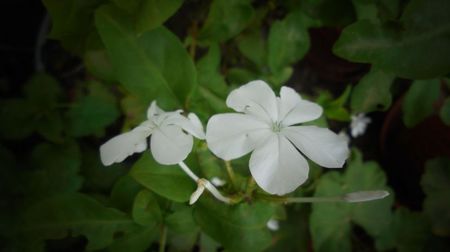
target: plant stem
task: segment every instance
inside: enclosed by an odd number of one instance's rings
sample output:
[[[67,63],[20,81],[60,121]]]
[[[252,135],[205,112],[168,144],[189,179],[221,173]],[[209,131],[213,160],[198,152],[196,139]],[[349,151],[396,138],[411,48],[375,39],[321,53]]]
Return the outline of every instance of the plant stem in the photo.
[[[245,194],[248,196],[250,196],[254,190],[255,188],[255,181],[253,177],[251,177],[248,179],[247,186]]]
[[[196,51],[197,42],[196,39],[198,31],[198,25],[197,21],[193,21],[190,31],[190,34],[192,39],[191,44],[189,48],[189,53],[192,59],[195,61]]]
[[[165,250],[166,243],[167,239],[167,228],[164,224],[161,229],[161,233],[159,245],[159,252],[164,252]]]
[[[332,202],[346,202],[342,199],[343,198],[339,196],[337,197],[299,197],[285,198],[283,203],[287,203],[285,204],[292,203],[313,203]]]
[[[183,161],[181,162],[178,163],[178,164],[184,172],[196,182],[199,180],[199,177],[195,175]]]
[[[234,171],[231,165],[230,161],[226,160],[227,161],[223,161],[225,162],[226,170],[230,180],[233,187],[234,188],[236,189],[236,179]]]
[[[283,197],[270,195],[260,194],[255,195],[259,198],[269,201],[282,203],[286,204],[291,203],[311,203],[334,202],[340,202],[355,203],[375,200],[382,199],[388,196],[389,192],[382,190],[377,190],[373,191],[359,191],[345,194],[336,196],[320,197]]]

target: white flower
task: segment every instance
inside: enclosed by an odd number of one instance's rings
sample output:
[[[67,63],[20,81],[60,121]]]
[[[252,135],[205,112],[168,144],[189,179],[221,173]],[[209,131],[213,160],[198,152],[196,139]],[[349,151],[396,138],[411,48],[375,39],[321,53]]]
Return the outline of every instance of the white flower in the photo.
[[[185,159],[192,149],[194,136],[200,139],[204,139],[203,127],[196,114],[190,113],[187,118],[181,114],[181,110],[170,112],[165,112],[158,107],[155,101],[153,101],[147,112],[147,120],[129,132],[121,134],[111,139],[100,147],[101,160],[104,165],[110,165],[116,162],[121,162],[127,157],[135,153],[144,151],[147,147],[147,139],[151,134],[150,147],[151,151],[156,161],[162,164],[167,165],[177,164]]]
[[[351,125],[350,123],[351,133],[352,137],[356,137],[360,136],[364,134],[369,123],[371,123],[371,118],[367,117],[364,113],[359,113],[359,114],[351,116]]]
[[[214,177],[211,180],[211,182],[214,186],[219,187],[220,187],[226,184],[226,181],[221,179],[218,177]]]
[[[276,97],[273,91],[265,82],[258,80],[249,83],[231,92],[226,101],[227,106],[241,113],[228,113],[216,115],[210,118],[207,127],[206,139],[209,147],[214,154],[225,160],[230,160],[238,158],[252,152],[249,165],[251,173],[258,185],[268,193],[282,195],[293,191],[300,185],[305,182],[308,176],[309,168],[307,161],[299,151],[312,160],[323,167],[334,168],[342,167],[349,153],[346,141],[328,129],[314,126],[292,126],[301,123],[311,121],[320,117],[323,111],[319,105],[302,99],[291,87],[281,87],[280,97]]]
[[[269,230],[273,231],[277,231],[279,228],[279,222],[276,220],[272,218],[267,222],[267,224],[266,225]]]

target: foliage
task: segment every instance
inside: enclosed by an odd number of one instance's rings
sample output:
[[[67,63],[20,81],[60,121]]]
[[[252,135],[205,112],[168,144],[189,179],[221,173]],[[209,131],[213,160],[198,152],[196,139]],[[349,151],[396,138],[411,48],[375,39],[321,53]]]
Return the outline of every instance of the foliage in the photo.
[[[366,203],[346,204],[341,202],[325,204],[321,203],[313,204],[310,220],[311,224],[310,226],[312,238],[317,251],[351,251],[351,224],[353,223],[360,226],[376,240],[379,236],[388,230],[391,219],[391,207],[394,199],[391,197],[380,200]],[[315,196],[327,196],[340,195],[344,193],[365,190],[384,189],[388,189],[386,185],[386,177],[376,162],[362,162],[361,152],[354,150],[352,157],[344,174],[336,172],[329,172],[323,176],[317,186]]]
[[[421,184],[423,189],[426,194],[426,198],[424,202],[424,209],[425,213],[431,221],[433,232],[437,235],[444,236],[448,236],[450,232],[450,219],[448,215],[449,209],[449,205],[445,202],[450,192],[449,180],[450,176],[449,172],[450,162],[449,158],[437,158],[427,162],[426,167],[426,171],[422,179]]]

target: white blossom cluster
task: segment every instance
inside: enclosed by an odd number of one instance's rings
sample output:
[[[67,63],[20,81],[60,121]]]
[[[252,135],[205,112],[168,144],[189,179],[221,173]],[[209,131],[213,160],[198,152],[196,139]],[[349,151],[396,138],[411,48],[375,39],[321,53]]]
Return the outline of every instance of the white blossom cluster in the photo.
[[[234,90],[228,96],[226,102],[227,106],[237,112],[213,115],[208,121],[205,134],[201,122],[195,114],[190,113],[187,117],[183,115],[181,110],[166,112],[157,106],[155,101],[151,103],[147,113],[147,120],[132,130],[114,137],[100,147],[101,159],[104,165],[120,162],[134,153],[141,152],[149,148],[155,160],[161,164],[168,165],[178,164],[189,176],[197,182],[198,188],[192,195],[190,203],[194,203],[206,189],[221,201],[228,202],[227,198],[221,195],[214,185],[220,186],[225,183],[218,178],[212,183],[205,179],[196,177],[183,162],[192,150],[194,137],[201,140],[205,139],[210,150],[218,157],[226,161],[236,159],[250,153],[249,169],[257,184],[265,191],[271,194],[282,195],[292,192],[307,180],[309,171],[308,158],[323,167],[330,168],[341,168],[350,154],[346,139],[328,129],[314,126],[304,126],[300,124],[320,118],[324,110],[318,104],[305,100],[293,89],[285,86],[281,88],[280,95],[276,96],[272,89],[264,81],[255,80]]]

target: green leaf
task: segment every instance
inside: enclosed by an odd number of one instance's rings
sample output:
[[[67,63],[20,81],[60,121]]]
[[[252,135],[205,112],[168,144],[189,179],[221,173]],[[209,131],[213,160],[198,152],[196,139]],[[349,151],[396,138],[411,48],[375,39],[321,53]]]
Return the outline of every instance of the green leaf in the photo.
[[[130,130],[137,125],[141,123],[145,120],[147,120],[146,113],[150,103],[146,102],[142,100],[137,96],[131,94],[126,96],[121,100],[120,104],[125,117],[124,125],[122,130]]]
[[[290,13],[284,20],[274,22],[270,29],[268,41],[268,64],[272,72],[276,73],[282,71],[287,66],[301,59],[305,55],[309,48],[310,44],[309,35],[307,31],[307,26],[304,21],[303,14],[299,11]]]
[[[447,98],[442,106],[440,110],[440,117],[444,123],[448,126],[450,126],[450,98]]]
[[[98,133],[106,127],[116,121],[119,116],[119,111],[117,107],[115,98],[106,87],[96,82],[90,82],[92,83],[87,83],[89,91],[88,95],[82,97],[76,102],[72,106],[67,113],[67,115],[70,121],[70,125],[69,132],[74,136],[78,137]]]
[[[334,53],[348,60],[363,63],[371,63],[376,67],[404,78],[423,79],[431,78],[447,74],[450,68],[450,48],[446,45],[450,44],[450,17],[447,12],[450,7],[450,2],[446,0],[414,0],[409,3],[400,19],[399,23],[383,26],[367,20],[361,20],[345,28],[333,49]]]
[[[414,81],[409,89],[406,94],[403,103],[403,121],[407,127],[413,127],[431,115],[432,115],[435,110],[433,105],[439,97],[440,93],[440,82],[437,78],[432,80],[428,80]]]
[[[197,84],[195,66],[188,54],[177,37],[165,28],[161,27],[145,33],[138,37],[134,33],[132,27],[132,18],[122,13],[113,6],[108,5],[100,8],[96,11],[96,26],[105,45],[114,68],[116,72],[116,76],[125,88],[134,95],[147,102],[157,98],[160,105],[165,109],[179,108],[187,102],[193,90]]]
[[[28,101],[24,99],[8,99],[1,101],[0,112],[0,116],[2,119],[2,123],[0,123],[0,133],[3,138],[8,139],[22,139],[27,137],[32,134],[35,129],[35,125],[30,122],[33,122],[34,112],[34,108],[30,105]]]
[[[52,77],[46,74],[40,73],[34,75],[24,86],[25,99],[12,99],[3,101],[2,108],[0,111],[0,115],[5,121],[0,127],[0,129],[5,138],[12,139],[21,139],[27,137],[36,131],[46,139],[55,142],[62,142],[63,121],[60,114],[56,109],[58,104],[58,100],[61,95],[61,90],[57,81]]]
[[[130,13],[136,11],[139,7],[140,3],[144,0],[110,0],[113,2],[120,8]]]
[[[189,200],[190,196],[195,190],[195,183],[176,165],[162,165],[156,162],[151,155],[150,152],[144,152],[142,156],[133,166],[129,174],[140,184],[158,194],[171,200],[178,202],[185,202]]]
[[[342,94],[337,98],[333,100],[332,95],[328,92],[324,91],[320,93],[319,97],[317,99],[317,103],[321,105],[327,118],[334,120],[343,121],[350,121],[350,114],[345,106],[350,96],[351,91],[351,87],[352,86],[348,85]]]
[[[250,205],[245,203],[231,206],[222,203],[212,198],[202,197],[200,201],[195,204],[194,211],[194,219],[206,234],[223,245],[228,251],[261,251],[269,246],[271,242],[271,236],[266,227],[267,221],[271,218],[274,213],[274,208],[270,205],[259,202],[255,202]]]
[[[312,207],[312,213],[310,219],[310,228],[314,246],[317,251],[351,251],[351,224],[353,223],[358,225],[365,229],[368,234],[376,239],[389,229],[389,225],[391,220],[391,208],[393,201],[393,196],[384,199],[369,202],[355,203],[336,202],[334,203],[315,203]],[[347,168],[344,174],[335,171],[327,173],[320,178],[314,197],[338,196],[346,193],[367,190],[387,190],[385,175],[376,162],[363,162],[360,153],[355,150]]]
[[[133,220],[137,223],[144,226],[155,226],[162,221],[162,216],[160,208],[157,201],[153,195],[150,191],[144,189],[139,192],[136,196],[134,200],[133,208],[132,213]]]
[[[200,229],[194,221],[193,216],[193,208],[190,206],[180,206],[175,209],[174,208],[175,212],[167,216],[165,220],[168,230],[168,235],[171,246],[177,251],[188,251],[192,250],[197,243]]]
[[[25,210],[21,217],[22,223],[18,228],[21,234],[27,237],[26,241],[31,243],[48,239],[60,239],[70,235],[74,236],[83,235],[88,239],[87,250],[95,250],[104,248],[114,241],[114,237],[120,234],[125,234],[133,231],[137,228],[133,221],[123,213],[114,209],[104,207],[96,201],[82,194],[77,194],[63,194],[43,200]]]
[[[301,10],[308,14],[313,20],[309,21],[312,25],[314,21],[316,22],[315,27],[320,27],[324,26],[333,27],[343,27],[348,24],[355,20],[355,11],[351,0],[309,0],[305,1],[301,1]],[[298,9],[298,4],[294,7]]]
[[[385,21],[389,21],[396,20],[399,16],[401,8],[401,1],[399,0],[379,0],[381,1],[376,1],[376,3],[378,10],[378,15],[380,19],[384,22]]]
[[[17,166],[16,158],[12,152],[0,144],[0,191],[1,193],[0,204],[5,207],[0,208],[0,239],[2,242],[2,249],[7,250],[8,245],[13,241],[8,241],[11,236],[12,227],[16,226],[16,214],[17,208],[16,206],[20,199],[17,199],[18,191],[20,187],[20,179],[18,171]]]
[[[161,25],[170,17],[182,6],[183,0],[143,0],[137,13],[136,22],[136,27],[138,34],[146,31],[151,30]]]
[[[214,0],[211,5],[208,16],[203,27],[202,28],[198,37],[199,41],[210,42],[223,42],[233,37],[239,33],[248,25],[252,18],[254,13],[250,0]]]
[[[93,11],[105,0],[42,0],[52,19],[52,29],[50,35],[50,37],[61,41],[64,47],[75,53],[81,53],[86,49],[89,37],[93,33],[95,33],[95,29],[93,23]]]
[[[200,238],[199,245],[200,251],[205,252],[216,252],[219,250],[220,246],[220,244],[215,241],[204,233],[202,233],[200,234]]]
[[[235,85],[239,86],[247,83],[250,81],[255,80],[259,78],[258,74],[247,69],[243,68],[230,68],[227,72],[227,77],[226,75],[227,80],[230,85]]]
[[[194,230],[198,229],[198,228],[193,218],[193,208],[191,207],[184,207],[180,209],[178,209],[173,213],[169,215],[165,218],[165,222],[168,228],[172,231],[176,233],[180,233],[180,234],[192,232]]]
[[[446,157],[432,159],[426,163],[426,169],[421,181],[422,188],[426,195],[423,207],[424,207],[424,212],[431,221],[433,233],[440,236],[450,236],[450,206],[447,201],[450,197],[450,159]]]
[[[55,110],[45,113],[41,119],[35,122],[36,131],[47,140],[57,143],[61,143],[63,139],[62,132],[63,134],[64,127],[64,123],[61,115],[59,111]]]
[[[29,163],[33,170],[24,173],[24,182],[25,192],[28,197],[35,199],[42,198],[57,194],[77,191],[81,188],[83,180],[79,173],[81,162],[81,155],[78,146],[74,143],[69,143],[60,145],[45,143],[41,143],[33,149]]]
[[[24,93],[27,98],[32,106],[36,106],[41,110],[53,109],[57,104],[58,99],[62,96],[62,91],[60,87],[58,82],[51,76],[43,73],[39,73],[34,75],[26,84],[24,88]]]
[[[279,220],[279,230],[275,231],[273,240],[276,242],[266,251],[270,252],[287,251],[308,251],[310,245],[310,241],[308,225],[308,220],[310,212],[309,210],[309,206],[305,204],[300,205],[296,205],[291,207],[286,207],[287,215],[283,221]]]
[[[430,235],[428,221],[422,213],[412,212],[404,208],[400,208],[395,211],[393,218],[393,222],[391,228],[397,251],[402,252],[419,252],[424,251],[428,239]]]
[[[266,79],[271,84],[277,86],[275,87],[279,87],[282,85],[291,78],[291,77],[293,73],[293,67],[289,66],[286,66],[278,72],[271,73],[271,74],[266,77],[261,78],[259,78],[263,80]]]
[[[394,76],[385,72],[381,70],[375,69],[371,69],[371,71],[364,76],[354,88],[351,97],[351,103],[352,113],[364,112],[365,113],[372,112],[378,110],[386,111],[390,107],[392,100],[392,96],[390,90],[392,84],[394,79]]]
[[[266,64],[267,60],[266,42],[259,30],[256,30],[251,32],[243,34],[238,38],[238,47],[241,53],[252,62],[256,65],[261,68]]]
[[[57,81],[51,76],[41,73],[37,73],[24,86],[25,99],[13,99],[4,101],[0,114],[6,121],[2,126],[6,138],[19,139],[27,137],[33,132],[37,132],[48,140],[55,142],[62,142],[63,121],[59,112],[57,109],[58,101],[61,95],[61,90]]]
[[[196,66],[199,77],[198,76],[199,87],[207,89],[211,92],[216,96],[221,99],[227,96],[228,92],[228,88],[220,72],[221,52],[220,48],[218,44],[211,44],[206,55],[199,59]]]
[[[125,235],[123,238],[115,240],[109,247],[107,251],[116,252],[130,251],[135,252],[143,252],[147,250],[154,241],[158,238],[158,234],[159,230],[155,227],[151,226],[152,227],[143,227],[136,231]]]
[[[130,212],[132,209],[134,199],[139,192],[142,188],[133,178],[128,175],[124,175],[117,180],[113,187],[111,191],[110,200],[110,204],[115,207],[125,212]]]
[[[200,114],[204,114],[205,119],[209,118],[214,113],[223,112],[227,110],[225,102],[228,91],[228,87],[225,82],[224,78],[219,71],[220,71],[221,50],[218,44],[211,44],[206,55],[199,59],[196,66],[197,68],[199,86],[192,104],[193,106],[193,110]],[[204,112],[200,110],[205,110]]]
[[[1,164],[0,171],[0,191],[4,193],[5,192],[7,192],[7,189],[12,189],[15,184],[15,180],[16,173],[13,171],[17,170],[15,169],[16,165],[16,159],[13,153],[2,145],[0,143],[0,161],[2,165]]]
[[[216,157],[208,148],[206,143],[200,145],[196,152],[199,164],[199,166],[204,177],[210,179],[214,177],[217,177],[222,179],[227,178],[226,170],[224,166],[224,161]]]
[[[135,26],[137,33],[141,34],[142,33],[153,29],[161,25],[170,17],[182,6],[183,0],[113,0],[119,7],[123,9],[132,14],[133,14],[135,22]]]
[[[358,20],[363,20],[365,19],[370,20],[375,23],[379,22],[378,15],[378,9],[376,4],[375,1],[370,1],[372,0],[366,1],[356,0],[352,0],[353,5],[355,9],[356,15]]]
[[[123,164],[119,163],[114,164],[109,166],[105,166],[101,163],[99,151],[97,146],[94,147],[96,148],[88,147],[83,148],[82,152],[82,156],[81,173],[84,178],[83,188],[90,192],[109,192],[117,179],[125,174],[127,171]]]
[[[105,49],[99,50],[90,50],[85,53],[83,58],[86,69],[93,75],[98,78],[106,81],[113,82],[117,79],[110,59]]]

